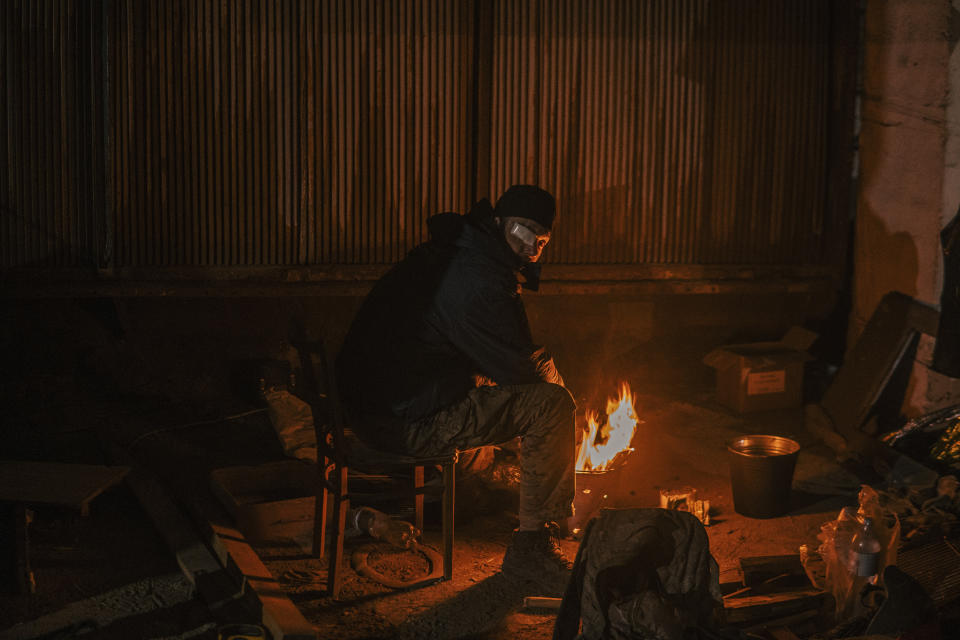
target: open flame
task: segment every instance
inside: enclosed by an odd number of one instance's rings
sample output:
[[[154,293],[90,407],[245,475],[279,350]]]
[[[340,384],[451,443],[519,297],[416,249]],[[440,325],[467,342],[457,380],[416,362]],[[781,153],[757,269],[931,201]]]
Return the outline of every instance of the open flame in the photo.
[[[607,419],[602,425],[597,421],[598,415],[595,411],[587,411],[587,431],[579,447],[575,467],[577,471],[602,471],[607,470],[620,453],[632,451],[630,445],[639,421],[634,406],[634,397],[626,382],[620,384],[620,395],[618,399],[608,398],[606,410]]]

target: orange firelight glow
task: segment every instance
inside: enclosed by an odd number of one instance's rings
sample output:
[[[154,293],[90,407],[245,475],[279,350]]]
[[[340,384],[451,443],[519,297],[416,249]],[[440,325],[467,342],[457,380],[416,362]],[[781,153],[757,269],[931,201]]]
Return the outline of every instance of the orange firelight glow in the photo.
[[[632,451],[630,445],[639,421],[634,406],[634,398],[628,385],[624,381],[620,387],[620,398],[608,400],[606,409],[607,419],[602,426],[598,423],[596,411],[587,411],[587,431],[579,447],[575,467],[577,471],[606,471],[619,453]]]

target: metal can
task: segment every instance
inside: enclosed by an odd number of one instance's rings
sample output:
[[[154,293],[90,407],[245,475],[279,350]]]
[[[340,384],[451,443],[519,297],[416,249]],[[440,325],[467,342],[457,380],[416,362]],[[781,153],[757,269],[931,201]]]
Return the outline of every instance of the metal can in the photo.
[[[218,640],[264,640],[266,637],[265,630],[261,627],[257,625],[243,624],[231,624],[223,626],[218,629]]]

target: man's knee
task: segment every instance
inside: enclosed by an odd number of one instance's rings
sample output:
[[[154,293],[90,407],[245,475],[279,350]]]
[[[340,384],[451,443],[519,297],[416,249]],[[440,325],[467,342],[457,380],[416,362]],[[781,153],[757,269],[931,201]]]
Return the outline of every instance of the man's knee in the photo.
[[[556,414],[565,416],[573,414],[576,410],[576,404],[574,399],[570,392],[564,387],[560,385],[552,383],[540,383],[539,386],[546,398],[546,402]]]

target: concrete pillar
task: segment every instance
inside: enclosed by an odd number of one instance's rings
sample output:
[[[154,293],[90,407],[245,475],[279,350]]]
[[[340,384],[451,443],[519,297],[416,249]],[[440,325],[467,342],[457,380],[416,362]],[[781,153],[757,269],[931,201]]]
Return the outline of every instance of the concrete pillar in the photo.
[[[955,114],[960,104],[960,66],[953,51],[955,37],[951,32],[955,9],[951,0],[866,0],[863,92],[861,97],[860,172],[854,254],[854,292],[849,344],[853,344],[884,294],[895,289],[938,308],[943,276],[939,232],[957,210],[960,199],[960,140],[947,114]],[[930,371],[933,339],[922,339],[903,411],[908,415],[917,415],[960,400],[960,380],[945,378]]]

